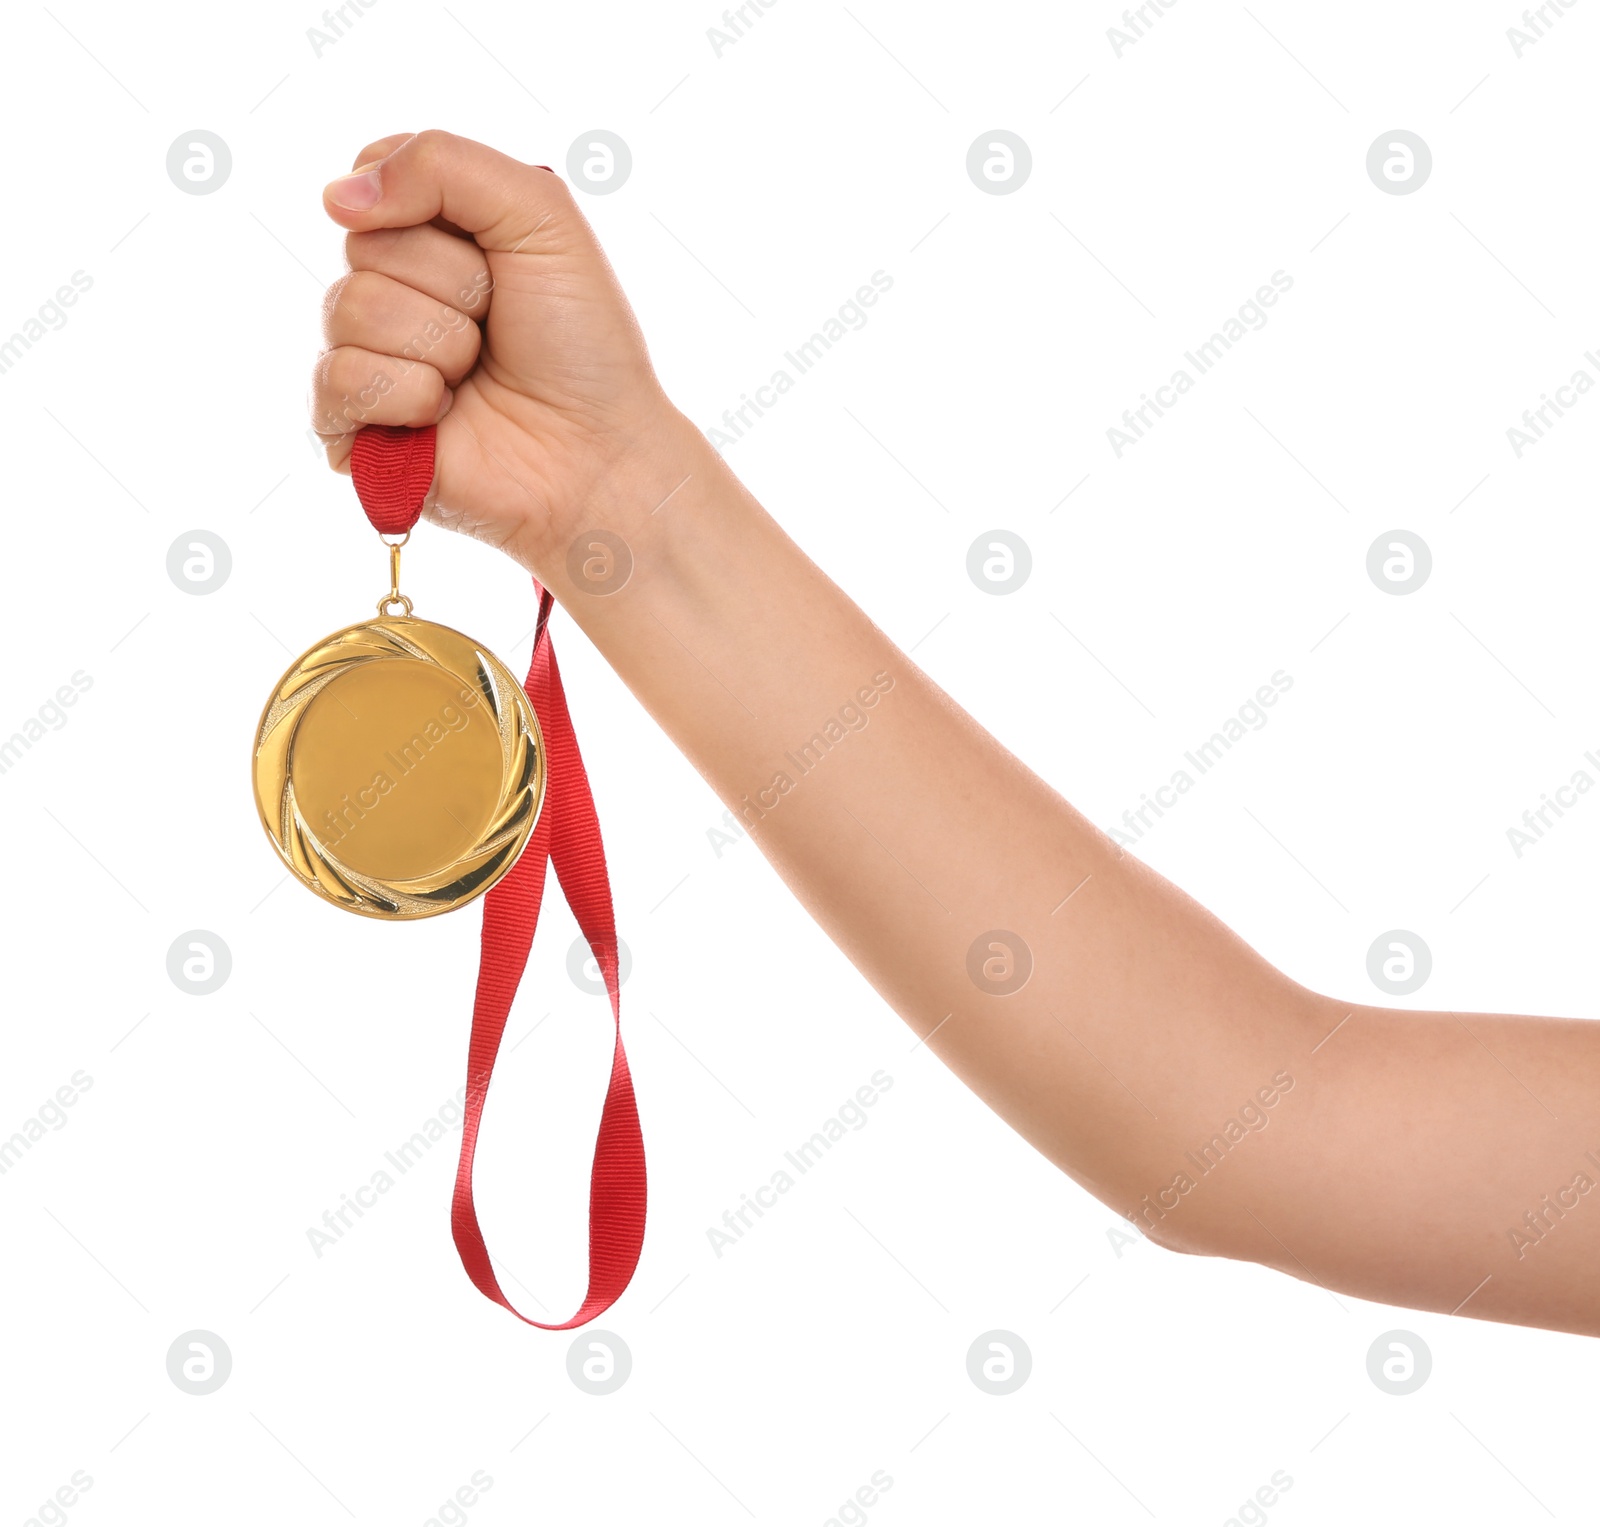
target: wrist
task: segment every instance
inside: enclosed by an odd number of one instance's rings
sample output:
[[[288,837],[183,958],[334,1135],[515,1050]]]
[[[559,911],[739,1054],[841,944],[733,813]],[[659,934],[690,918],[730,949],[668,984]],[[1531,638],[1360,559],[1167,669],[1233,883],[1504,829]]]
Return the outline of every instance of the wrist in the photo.
[[[663,398],[660,407],[635,417],[627,429],[607,436],[603,449],[593,454],[585,471],[568,479],[586,484],[568,505],[551,504],[548,513],[532,509],[518,538],[506,548],[565,604],[574,596],[602,597],[619,590],[636,577],[664,574],[685,550],[685,520],[699,520],[710,496],[723,496],[734,478],[696,425]]]
[[[631,411],[625,424],[610,428],[546,434],[539,444],[540,460],[528,479],[529,501],[518,527],[503,549],[545,585],[558,590],[575,540],[589,531],[606,530],[629,539],[676,483],[696,470],[693,464],[707,444],[699,430],[664,398],[649,408]]]

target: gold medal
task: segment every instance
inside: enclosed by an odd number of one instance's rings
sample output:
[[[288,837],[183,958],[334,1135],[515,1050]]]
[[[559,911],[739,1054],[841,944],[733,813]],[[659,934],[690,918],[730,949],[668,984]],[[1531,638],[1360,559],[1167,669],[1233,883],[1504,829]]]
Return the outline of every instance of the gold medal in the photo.
[[[536,826],[544,794],[546,759],[539,724],[522,686],[500,660],[457,630],[413,617],[411,601],[397,588],[402,540],[390,544],[391,590],[378,605],[378,617],[337,631],[307,650],[284,674],[266,703],[255,738],[252,779],[262,825],[290,871],[311,890],[343,909],[373,917],[408,920],[447,912],[490,890],[513,866]]]

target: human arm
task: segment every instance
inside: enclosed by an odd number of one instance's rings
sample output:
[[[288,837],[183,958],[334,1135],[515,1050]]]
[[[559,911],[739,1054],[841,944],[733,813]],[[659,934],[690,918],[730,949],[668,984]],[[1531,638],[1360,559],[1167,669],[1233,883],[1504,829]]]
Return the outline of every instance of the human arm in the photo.
[[[335,194],[367,206],[331,207],[360,275],[334,289],[316,407],[336,466],[356,425],[441,421],[432,517],[500,544],[545,584],[731,809],[804,906],[927,1045],[1002,1117],[1096,1196],[1171,1248],[1254,1260],[1360,1297],[1600,1335],[1600,1027],[1572,1020],[1411,1012],[1344,1003],[1296,985],[1181,891],[1119,849],[950,700],[798,548],[661,392],[622,294],[570,196],[554,176],[442,134],[381,140],[358,157],[378,178]]]

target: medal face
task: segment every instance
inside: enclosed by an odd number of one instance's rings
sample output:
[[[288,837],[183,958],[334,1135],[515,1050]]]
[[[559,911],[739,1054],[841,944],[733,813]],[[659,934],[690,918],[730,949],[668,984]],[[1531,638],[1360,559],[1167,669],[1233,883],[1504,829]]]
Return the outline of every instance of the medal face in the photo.
[[[520,684],[498,659],[458,631],[426,621],[385,615],[334,633],[303,654],[286,672],[269,699],[257,730],[253,766],[255,798],[263,826],[291,872],[319,896],[351,912],[388,919],[424,918],[459,907],[491,888],[516,862],[537,822],[545,785],[545,752],[536,717]]]

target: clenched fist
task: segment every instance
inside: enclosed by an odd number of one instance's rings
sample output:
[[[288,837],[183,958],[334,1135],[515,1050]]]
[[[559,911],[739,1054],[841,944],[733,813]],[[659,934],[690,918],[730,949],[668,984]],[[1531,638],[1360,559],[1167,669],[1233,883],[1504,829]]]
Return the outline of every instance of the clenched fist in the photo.
[[[324,188],[325,209],[346,230],[349,272],[329,289],[325,306],[326,349],[315,367],[312,411],[333,467],[347,473],[354,432],[366,424],[438,425],[435,482],[424,510],[428,518],[502,547],[538,575],[559,560],[584,522],[585,503],[635,477],[643,494],[655,479],[651,466],[688,449],[688,423],[670,406],[656,379],[636,321],[602,250],[564,183],[555,174],[446,133],[432,131],[381,138],[357,155],[355,170]]]

